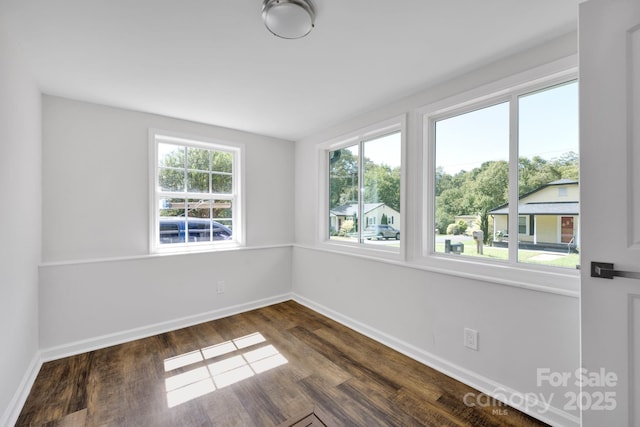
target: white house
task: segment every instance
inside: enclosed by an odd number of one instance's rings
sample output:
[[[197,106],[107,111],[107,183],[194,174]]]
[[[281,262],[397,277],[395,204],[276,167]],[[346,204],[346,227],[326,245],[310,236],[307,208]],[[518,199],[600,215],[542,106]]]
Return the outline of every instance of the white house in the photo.
[[[366,203],[362,205],[364,218],[362,226],[366,227],[370,225],[383,224],[383,215],[385,216],[388,224],[401,231],[400,223],[401,219],[400,213],[392,208],[383,203]],[[349,203],[342,205],[330,210],[330,231],[336,231],[340,230],[342,223],[346,220],[352,220],[358,216],[358,204]]]
[[[522,247],[539,248],[554,248],[566,250],[568,245],[573,245],[573,248],[578,247],[580,243],[579,228],[579,183],[575,180],[562,179],[554,181],[523,195],[519,199],[518,214],[518,241]],[[488,212],[493,217],[493,227],[494,233],[501,231],[508,236],[508,203]],[[493,240],[499,240],[495,235]]]

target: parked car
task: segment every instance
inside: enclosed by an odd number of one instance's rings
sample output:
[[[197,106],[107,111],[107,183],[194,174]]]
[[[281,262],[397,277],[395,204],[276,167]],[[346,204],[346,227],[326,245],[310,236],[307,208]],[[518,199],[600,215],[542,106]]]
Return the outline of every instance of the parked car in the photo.
[[[232,230],[224,225],[206,218],[187,218],[187,222],[184,217],[165,217],[160,219],[159,229],[160,233],[160,244],[175,243],[184,243],[188,231],[188,242],[210,241],[211,232],[213,235],[213,240],[228,240],[232,238]]]
[[[363,233],[363,237],[364,237],[368,240],[375,238],[379,240],[382,239],[394,238],[399,241],[400,237],[400,230],[394,228],[394,227],[384,224],[380,224],[378,225],[371,225],[366,228]]]

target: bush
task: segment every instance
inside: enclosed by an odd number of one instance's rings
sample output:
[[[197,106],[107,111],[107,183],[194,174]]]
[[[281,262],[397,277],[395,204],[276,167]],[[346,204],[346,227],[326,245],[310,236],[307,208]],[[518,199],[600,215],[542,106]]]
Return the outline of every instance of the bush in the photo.
[[[459,220],[457,224],[459,232],[459,234],[464,234],[467,229],[468,225],[464,220]]]
[[[340,228],[340,231],[341,235],[345,235],[351,232],[354,228],[354,221],[352,220],[345,220],[342,224]]]
[[[460,234],[459,227],[457,223],[452,223],[447,226],[446,233],[447,234],[457,235]]]

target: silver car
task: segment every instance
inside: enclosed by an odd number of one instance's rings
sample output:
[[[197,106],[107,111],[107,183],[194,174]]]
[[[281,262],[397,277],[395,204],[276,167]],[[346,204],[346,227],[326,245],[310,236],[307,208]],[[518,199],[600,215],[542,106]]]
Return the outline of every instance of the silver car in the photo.
[[[366,228],[363,233],[363,237],[364,237],[368,240],[375,238],[379,240],[384,239],[394,238],[399,241],[400,237],[400,230],[394,228],[394,227],[384,224],[380,224],[378,225],[371,225]]]

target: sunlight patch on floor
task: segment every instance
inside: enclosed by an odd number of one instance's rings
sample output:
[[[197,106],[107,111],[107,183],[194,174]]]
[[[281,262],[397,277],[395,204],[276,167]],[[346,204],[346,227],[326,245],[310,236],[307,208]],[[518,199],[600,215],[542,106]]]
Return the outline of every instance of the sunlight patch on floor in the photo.
[[[288,363],[287,359],[273,346],[269,344],[244,353],[231,356],[191,370],[173,375],[165,379],[165,387],[167,395],[167,406],[171,408],[256,375]],[[266,338],[261,334],[257,332],[252,334],[169,358],[164,361],[165,373],[170,371],[224,356],[230,355],[235,352],[266,342]]]

